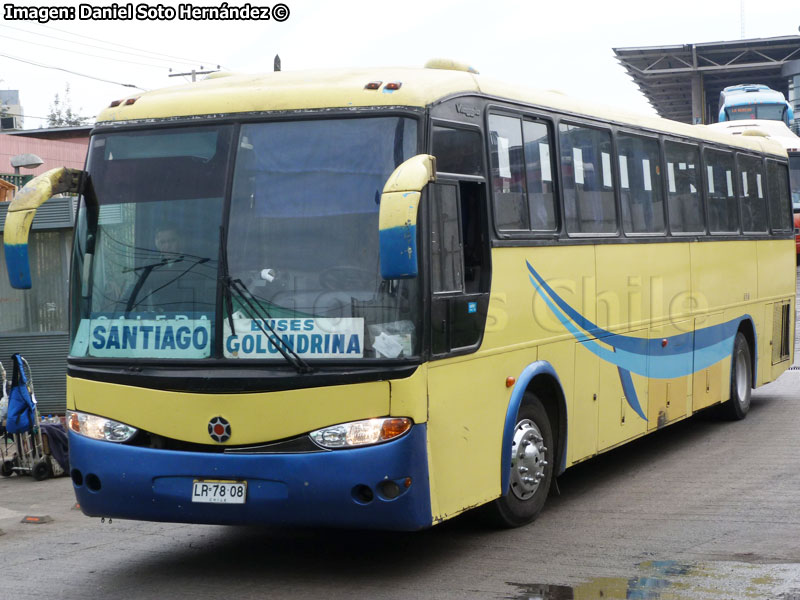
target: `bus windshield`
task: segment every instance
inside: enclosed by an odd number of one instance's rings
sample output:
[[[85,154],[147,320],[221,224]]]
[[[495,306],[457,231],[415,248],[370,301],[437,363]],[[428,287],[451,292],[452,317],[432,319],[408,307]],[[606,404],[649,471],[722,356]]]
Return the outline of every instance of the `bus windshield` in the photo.
[[[792,202],[794,212],[800,212],[800,154],[793,154],[789,156],[790,183]]]
[[[419,354],[417,281],[383,281],[379,275],[378,214],[382,186],[397,165],[416,153],[417,121],[399,116],[243,124],[235,140],[234,126],[175,128],[94,135],[87,167],[91,189],[79,211],[73,268],[74,307],[71,356],[131,358],[211,358],[284,360],[282,351],[288,348],[304,359],[406,358]],[[247,294],[217,293],[223,259],[227,258],[227,276]],[[226,255],[220,256],[220,235],[229,205]],[[233,182],[230,203],[225,203],[230,170]]]
[[[779,104],[747,104],[749,105],[734,106],[726,108],[726,113],[729,120],[736,120],[755,119],[785,121],[786,106]]]

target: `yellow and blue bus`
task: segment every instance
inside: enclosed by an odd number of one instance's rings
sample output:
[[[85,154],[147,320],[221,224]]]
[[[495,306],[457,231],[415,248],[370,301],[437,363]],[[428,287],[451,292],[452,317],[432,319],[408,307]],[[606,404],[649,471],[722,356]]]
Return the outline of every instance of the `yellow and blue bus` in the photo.
[[[414,530],[431,526],[480,505],[504,526],[520,526],[538,516],[555,478],[571,466],[714,405],[732,420],[746,417],[752,388],[774,379],[792,363],[795,285],[794,252],[786,152],[765,138],[731,136],[701,127],[597,108],[554,93],[531,91],[498,83],[454,62],[434,61],[422,69],[395,68],[216,76],[198,83],[136,95],[114,102],[97,117],[84,172],[62,169],[40,176],[18,194],[8,214],[4,251],[15,287],[30,286],[26,238],[36,208],[54,193],[71,190],[81,195],[75,230],[67,401],[72,483],[86,515],[194,523],[307,525]]]

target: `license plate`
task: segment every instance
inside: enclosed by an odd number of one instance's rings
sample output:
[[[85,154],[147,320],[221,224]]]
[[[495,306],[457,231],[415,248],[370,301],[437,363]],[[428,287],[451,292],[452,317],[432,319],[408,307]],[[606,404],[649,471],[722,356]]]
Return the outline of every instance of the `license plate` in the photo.
[[[194,480],[193,485],[192,498],[192,502],[203,503],[213,503],[244,504],[246,500],[247,482],[212,480]]]

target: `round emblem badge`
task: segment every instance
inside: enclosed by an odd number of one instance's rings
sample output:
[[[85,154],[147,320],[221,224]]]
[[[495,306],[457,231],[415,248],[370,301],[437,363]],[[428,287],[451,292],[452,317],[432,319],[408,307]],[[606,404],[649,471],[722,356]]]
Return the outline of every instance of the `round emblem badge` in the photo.
[[[231,438],[231,430],[229,422],[219,415],[211,420],[208,425],[208,432],[212,439],[217,442],[222,443]]]

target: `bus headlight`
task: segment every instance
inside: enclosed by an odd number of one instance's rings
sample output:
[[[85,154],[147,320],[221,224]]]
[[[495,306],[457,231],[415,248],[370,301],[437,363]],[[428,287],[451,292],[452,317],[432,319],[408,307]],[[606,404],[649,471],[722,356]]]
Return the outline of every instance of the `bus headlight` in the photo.
[[[413,424],[410,418],[377,418],[340,424],[313,431],[309,435],[314,442],[321,447],[331,449],[355,447],[380,443],[394,439],[406,433]]]
[[[69,429],[78,434],[94,439],[120,443],[130,440],[138,430],[135,428],[120,422],[94,415],[73,411],[67,411],[67,421]]]

